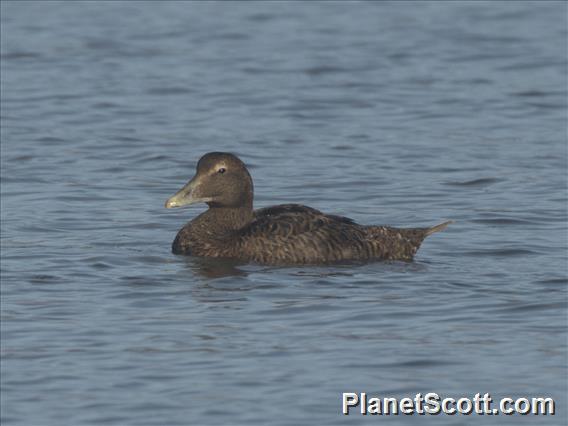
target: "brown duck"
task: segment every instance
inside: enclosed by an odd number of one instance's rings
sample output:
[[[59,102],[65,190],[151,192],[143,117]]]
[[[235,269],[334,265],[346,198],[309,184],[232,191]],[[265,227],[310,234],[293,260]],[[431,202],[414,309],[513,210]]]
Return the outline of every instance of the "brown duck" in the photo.
[[[172,245],[172,251],[176,254],[237,259],[265,264],[318,264],[348,261],[393,260],[411,261],[426,236],[442,230],[451,222],[447,222],[427,228],[400,229],[382,226],[369,226],[359,225],[349,218],[325,214],[313,208],[296,204],[286,204],[253,210],[253,182],[245,164],[232,153],[213,152],[205,155],[198,161],[196,175],[178,192],[166,201],[165,208],[172,208],[202,202],[208,204],[209,209],[185,225],[178,233]]]

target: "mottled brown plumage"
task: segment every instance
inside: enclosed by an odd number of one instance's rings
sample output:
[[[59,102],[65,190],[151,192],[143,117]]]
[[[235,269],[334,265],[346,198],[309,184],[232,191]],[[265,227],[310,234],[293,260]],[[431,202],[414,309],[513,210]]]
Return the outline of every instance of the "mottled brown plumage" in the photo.
[[[347,261],[394,260],[411,261],[425,237],[435,232],[443,230],[450,222],[427,228],[400,229],[380,226],[369,226],[359,225],[349,218],[325,214],[313,208],[296,204],[279,205],[253,211],[253,186],[251,177],[243,162],[232,154],[215,152],[204,155],[198,162],[196,175],[188,184],[166,202],[167,208],[200,202],[209,204],[209,209],[188,223],[179,231],[172,245],[172,251],[177,254],[210,257],[233,258],[265,264],[320,264]]]

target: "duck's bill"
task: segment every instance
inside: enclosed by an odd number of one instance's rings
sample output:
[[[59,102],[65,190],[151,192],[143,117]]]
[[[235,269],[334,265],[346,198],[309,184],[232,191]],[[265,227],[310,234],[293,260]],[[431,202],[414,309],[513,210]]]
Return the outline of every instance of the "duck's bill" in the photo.
[[[196,191],[197,183],[194,178],[190,181],[180,190],[166,201],[165,208],[173,208],[202,202],[206,203],[212,200],[208,197],[202,197],[196,196]]]

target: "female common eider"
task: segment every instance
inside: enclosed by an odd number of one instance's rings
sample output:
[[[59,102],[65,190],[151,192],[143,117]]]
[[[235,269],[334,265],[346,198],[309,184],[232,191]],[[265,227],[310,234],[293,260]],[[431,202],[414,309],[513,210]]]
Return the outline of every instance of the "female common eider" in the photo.
[[[443,230],[451,221],[427,228],[400,229],[381,226],[369,226],[359,225],[349,218],[325,214],[313,208],[296,204],[286,204],[253,210],[253,182],[245,164],[232,153],[211,152],[205,155],[198,161],[196,175],[179,191],[165,202],[165,208],[172,208],[202,202],[208,204],[209,209],[185,225],[178,233],[172,245],[172,253],[206,257],[230,258],[266,264],[318,264],[348,261],[393,260],[411,261],[425,237],[435,232]]]

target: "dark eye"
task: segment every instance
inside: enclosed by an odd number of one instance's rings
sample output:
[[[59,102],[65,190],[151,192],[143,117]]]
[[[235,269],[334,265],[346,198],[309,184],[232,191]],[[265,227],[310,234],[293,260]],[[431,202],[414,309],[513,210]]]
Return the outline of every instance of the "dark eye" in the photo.
[[[225,173],[226,169],[222,167],[218,169],[218,173],[222,174]]]

